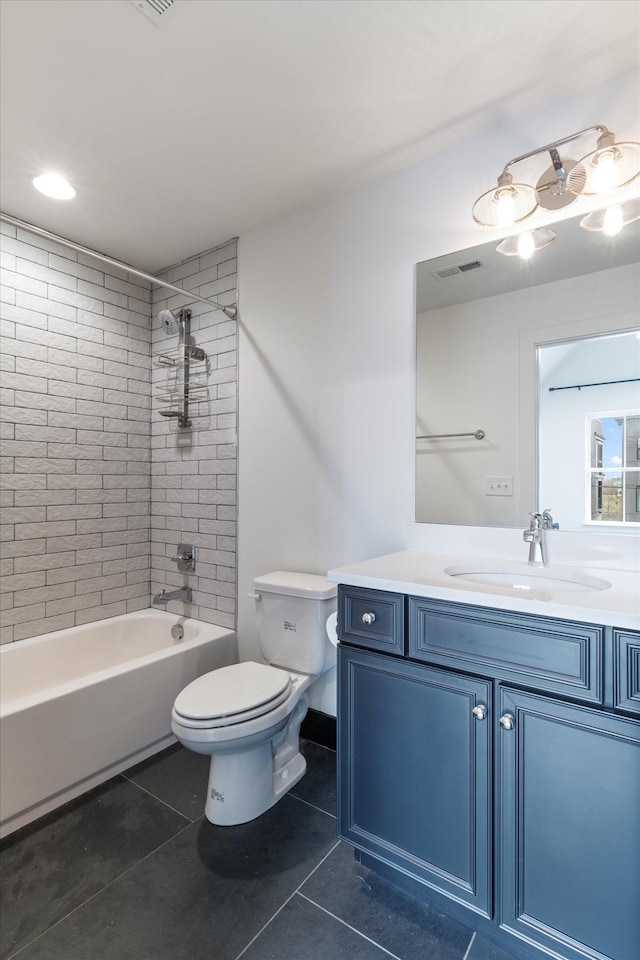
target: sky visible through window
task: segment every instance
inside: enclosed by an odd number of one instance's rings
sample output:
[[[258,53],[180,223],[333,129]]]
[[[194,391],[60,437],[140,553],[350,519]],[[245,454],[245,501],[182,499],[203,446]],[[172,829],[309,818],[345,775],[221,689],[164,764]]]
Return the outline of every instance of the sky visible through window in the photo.
[[[604,438],[603,451],[603,467],[619,467],[623,465],[623,436],[622,421],[612,417],[601,418],[602,430],[602,434]]]

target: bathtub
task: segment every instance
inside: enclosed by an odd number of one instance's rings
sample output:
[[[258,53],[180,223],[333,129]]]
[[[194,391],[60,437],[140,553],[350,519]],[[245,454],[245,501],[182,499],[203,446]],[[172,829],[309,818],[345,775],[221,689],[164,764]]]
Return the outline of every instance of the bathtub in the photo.
[[[4,645],[0,650],[0,837],[6,835],[176,741],[170,730],[172,704],[179,691],[199,675],[237,660],[236,634],[228,629],[151,609]],[[176,624],[183,626],[184,638],[173,640],[170,629]]]

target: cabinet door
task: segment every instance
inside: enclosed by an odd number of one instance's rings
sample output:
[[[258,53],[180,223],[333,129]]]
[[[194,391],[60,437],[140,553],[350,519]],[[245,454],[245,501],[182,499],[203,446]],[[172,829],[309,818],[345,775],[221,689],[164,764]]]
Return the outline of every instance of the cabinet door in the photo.
[[[500,696],[501,718],[509,729],[500,729],[501,926],[569,960],[606,957],[615,960],[636,960],[640,955],[640,723],[543,697],[503,688]]]
[[[339,652],[339,777],[338,832],[343,839],[487,916],[491,910],[490,866],[491,844],[490,683],[373,653],[341,646]],[[475,717],[472,712],[477,705],[487,707],[486,716]]]

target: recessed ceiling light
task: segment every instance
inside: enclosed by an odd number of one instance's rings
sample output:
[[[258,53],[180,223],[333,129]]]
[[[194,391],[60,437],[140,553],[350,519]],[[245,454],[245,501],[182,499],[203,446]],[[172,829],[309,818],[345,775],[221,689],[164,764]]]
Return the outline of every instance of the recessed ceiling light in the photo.
[[[70,199],[74,197],[76,193],[75,189],[64,178],[57,174],[53,173],[47,173],[33,179],[33,184],[36,189],[47,196],[57,199]]]

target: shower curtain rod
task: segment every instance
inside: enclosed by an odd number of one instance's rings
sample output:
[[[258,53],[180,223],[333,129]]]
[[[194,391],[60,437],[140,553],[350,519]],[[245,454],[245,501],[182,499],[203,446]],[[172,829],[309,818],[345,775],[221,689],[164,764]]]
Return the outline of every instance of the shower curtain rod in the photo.
[[[11,216],[0,211],[0,220],[32,233],[53,241],[101,261],[106,264],[123,270],[140,278],[185,296],[190,300],[197,300],[222,310],[229,319],[237,319],[237,308],[235,304],[223,305],[209,298],[206,298],[156,277],[122,262],[102,254],[34,225]]]

